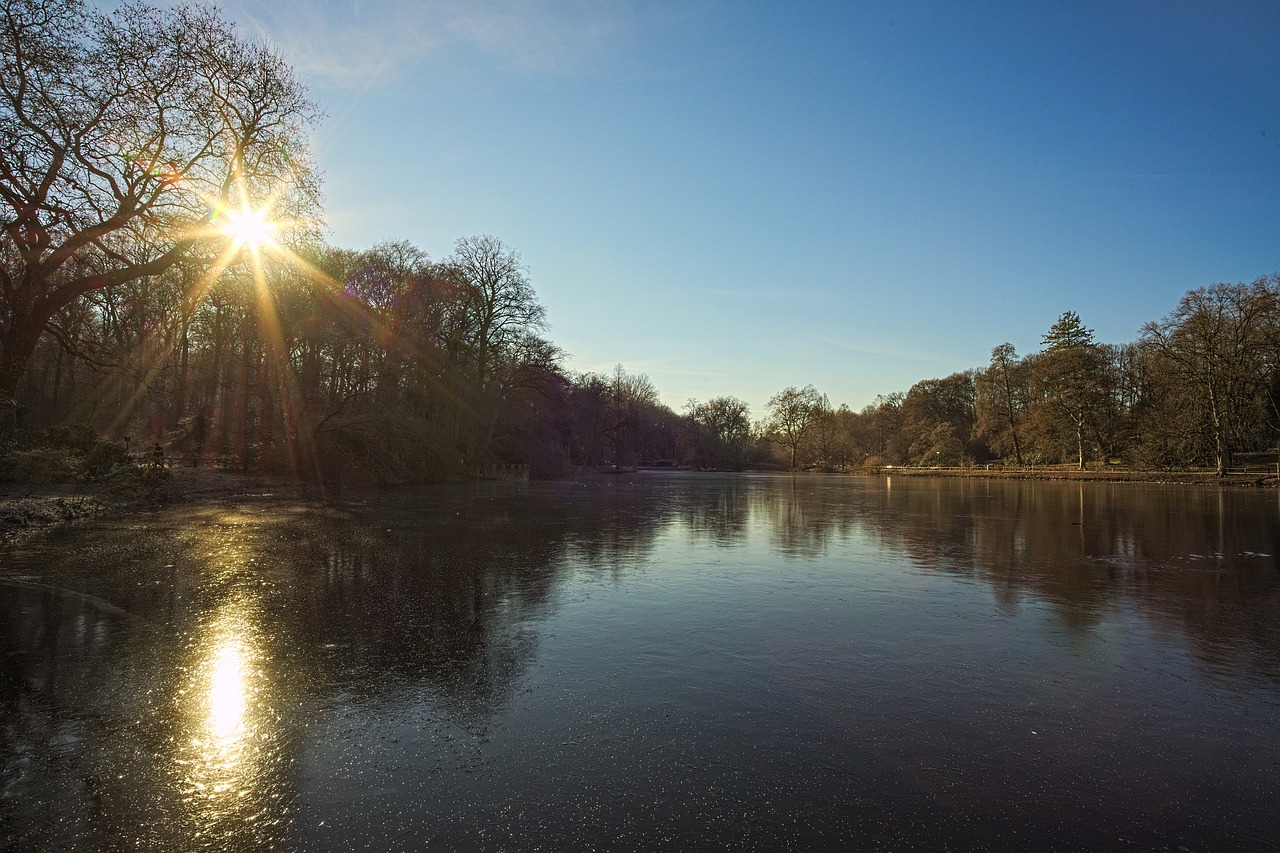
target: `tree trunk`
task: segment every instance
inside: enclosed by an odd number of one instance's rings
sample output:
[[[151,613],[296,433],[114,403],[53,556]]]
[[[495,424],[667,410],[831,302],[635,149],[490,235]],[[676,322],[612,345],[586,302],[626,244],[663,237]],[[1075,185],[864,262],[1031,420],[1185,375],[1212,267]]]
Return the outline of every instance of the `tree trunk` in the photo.
[[[41,319],[37,325],[36,320],[28,318],[26,322],[19,321],[16,328],[11,328],[0,341],[0,436],[11,435],[16,431],[18,424],[18,412],[17,393],[26,367],[35,350],[44,329],[45,321]]]
[[[63,369],[64,350],[59,346],[56,351],[55,362],[55,368],[49,408],[49,416],[55,421],[59,418],[60,404],[60,397]]]
[[[170,429],[177,429],[185,413],[189,372],[189,357],[190,341],[189,337],[190,315],[184,312],[180,333],[180,346],[179,369],[173,406],[173,414],[169,425]]]

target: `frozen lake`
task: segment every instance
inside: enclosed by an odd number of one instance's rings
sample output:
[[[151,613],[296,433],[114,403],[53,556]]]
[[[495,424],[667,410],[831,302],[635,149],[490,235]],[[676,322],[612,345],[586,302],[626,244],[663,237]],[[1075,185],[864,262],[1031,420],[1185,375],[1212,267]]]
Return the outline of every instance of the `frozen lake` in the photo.
[[[1261,849],[1274,844],[1280,773],[1280,495],[1273,491],[1129,485],[659,472],[571,481],[463,484],[355,495],[345,504],[303,504],[267,494],[86,523],[0,545],[0,841],[15,849],[518,849],[1082,848]]]

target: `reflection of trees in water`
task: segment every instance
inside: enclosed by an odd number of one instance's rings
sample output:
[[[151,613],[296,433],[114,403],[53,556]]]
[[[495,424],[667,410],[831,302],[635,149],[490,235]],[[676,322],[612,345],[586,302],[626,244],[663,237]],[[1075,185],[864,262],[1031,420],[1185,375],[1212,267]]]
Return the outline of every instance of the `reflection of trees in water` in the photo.
[[[1280,523],[1274,508],[1255,491],[1118,485],[946,480],[911,483],[898,480],[880,492],[875,529],[883,546],[903,551],[921,567],[971,577],[991,585],[1002,608],[1013,610],[1025,595],[1045,602],[1064,626],[1082,632],[1097,625],[1106,609],[1122,599],[1155,619],[1185,631],[1198,658],[1212,671],[1246,667],[1280,680],[1280,643],[1273,614],[1280,612],[1280,581],[1276,569],[1280,545]]]
[[[415,690],[426,687],[441,700],[485,715],[501,702],[535,653],[536,634],[532,624],[549,614],[551,593],[569,566],[614,568],[651,551],[664,510],[663,496],[638,488],[545,484],[535,497],[520,491],[464,492],[444,502],[428,492],[433,505],[418,510],[403,501],[373,505],[339,524],[323,526],[305,544],[307,558],[293,561],[298,577],[293,605],[308,612],[297,627],[307,646],[326,650],[325,677],[359,695],[385,692],[389,673]],[[323,583],[312,583],[309,566],[323,566]]]
[[[251,847],[288,837],[287,803],[294,793],[305,715],[348,702],[428,704],[433,715],[476,731],[502,703],[535,653],[536,621],[548,614],[551,592],[567,565],[607,565],[648,553],[665,510],[664,496],[637,488],[579,495],[567,488],[533,501],[513,487],[394,495],[342,510],[270,503],[235,510],[179,511],[147,517],[134,526],[85,528],[55,534],[40,569],[49,587],[23,586],[0,597],[0,737],[4,774],[0,837],[42,848],[65,844],[93,847],[134,839],[144,846],[199,848]]]
[[[739,544],[748,536],[752,517],[752,498],[756,493],[742,477],[714,478],[710,475],[699,475],[699,480],[690,479],[688,496],[679,502],[676,516],[695,539],[705,539],[717,545],[728,546]]]
[[[295,700],[288,681],[278,683],[263,656],[271,647],[255,613],[262,586],[260,555],[248,520],[213,522],[206,518],[179,529],[170,516],[154,516],[155,523],[81,529],[55,534],[43,561],[30,563],[50,584],[2,599],[0,624],[23,629],[6,633],[5,645],[21,663],[13,678],[18,690],[0,705],[6,766],[14,756],[32,755],[9,780],[14,796],[0,802],[0,821],[11,823],[0,836],[37,850],[49,847],[195,849],[249,849],[271,841],[278,828],[270,815],[286,808],[291,775],[293,726],[285,717]],[[248,685],[260,685],[259,695],[241,694]]]
[[[99,598],[66,593],[56,588],[0,588],[0,656],[10,662],[0,700],[0,758],[4,782],[0,802],[0,837],[18,849],[45,849],[55,846],[98,849],[125,837],[155,844],[162,826],[173,819],[178,809],[152,788],[136,789],[137,781],[155,768],[155,758],[173,740],[167,726],[156,725],[156,712],[167,692],[161,687],[174,657],[151,625]]]
[[[682,489],[671,480],[650,481],[625,479],[611,475],[594,480],[547,483],[537,498],[536,519],[531,519],[527,506],[520,517],[521,524],[551,525],[560,529],[551,540],[564,543],[563,556],[572,563],[592,568],[616,569],[645,559],[652,551],[659,532],[678,507],[682,497]]]
[[[833,543],[857,536],[869,537],[882,548],[906,554],[922,569],[973,578],[990,586],[1002,611],[1012,615],[1028,597],[1044,603],[1059,623],[1079,639],[1098,626],[1107,610],[1122,601],[1160,622],[1186,632],[1194,652],[1209,671],[1237,672],[1240,667],[1280,680],[1280,639],[1274,614],[1280,611],[1280,516],[1272,496],[1247,490],[964,479],[849,478],[802,475],[707,479],[680,508],[679,516],[695,534],[728,544],[742,541],[750,530],[764,525],[777,552],[786,557],[816,558],[828,553]]]
[[[862,496],[862,483],[848,478],[808,475],[796,475],[763,481],[770,486],[752,494],[752,516],[767,523],[774,546],[784,556],[793,557],[816,558],[826,554],[832,542],[846,539],[863,528],[866,521]]]
[[[866,523],[861,500],[862,491],[861,480],[817,475],[725,475],[697,474],[686,477],[675,515],[695,539],[705,539],[722,546],[740,545],[756,528],[765,529],[778,553],[788,557],[816,558],[826,554],[832,542],[846,538]]]

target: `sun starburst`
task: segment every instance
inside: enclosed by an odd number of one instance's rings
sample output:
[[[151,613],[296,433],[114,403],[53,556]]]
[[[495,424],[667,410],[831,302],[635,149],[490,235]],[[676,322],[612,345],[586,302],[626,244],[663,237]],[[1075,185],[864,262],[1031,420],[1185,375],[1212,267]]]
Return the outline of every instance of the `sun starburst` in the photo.
[[[246,208],[228,211],[223,214],[219,229],[233,240],[235,250],[243,247],[256,252],[265,245],[273,245],[279,225],[270,218],[267,208],[256,209]]]

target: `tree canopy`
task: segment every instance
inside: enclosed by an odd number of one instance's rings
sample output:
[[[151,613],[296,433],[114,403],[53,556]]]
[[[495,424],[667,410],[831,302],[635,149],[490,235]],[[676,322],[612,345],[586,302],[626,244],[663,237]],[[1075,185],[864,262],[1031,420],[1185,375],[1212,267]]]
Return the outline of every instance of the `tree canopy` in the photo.
[[[85,295],[163,273],[184,259],[206,253],[203,264],[217,265],[217,219],[222,211],[271,204],[295,217],[307,211],[317,194],[304,135],[318,113],[289,66],[267,46],[245,40],[210,6],[187,5],[165,10],[129,0],[106,14],[77,0],[4,0],[0,10],[0,238],[0,294],[0,428],[12,428],[16,385],[43,331],[57,313]]]

